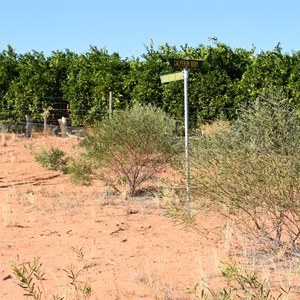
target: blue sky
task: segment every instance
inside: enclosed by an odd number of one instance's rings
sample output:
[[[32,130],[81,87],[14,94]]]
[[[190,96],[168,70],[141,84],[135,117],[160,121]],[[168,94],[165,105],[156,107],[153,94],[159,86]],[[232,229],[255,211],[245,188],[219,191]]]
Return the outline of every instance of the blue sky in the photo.
[[[215,37],[220,41],[234,48],[251,49],[253,45],[257,48],[256,52],[271,50],[280,42],[283,52],[291,53],[300,50],[300,39],[299,35],[300,27],[300,1],[295,0],[168,0],[0,0],[0,51],[4,51],[9,43],[19,55],[34,50],[50,55],[52,51],[68,49],[77,53],[85,53],[89,51],[90,45],[100,48],[106,47],[109,53],[118,52],[122,58],[139,57],[146,52],[145,46],[149,45],[152,39],[155,48],[166,43],[179,47],[186,44],[192,47],[196,47],[201,44],[210,45],[210,38]]]

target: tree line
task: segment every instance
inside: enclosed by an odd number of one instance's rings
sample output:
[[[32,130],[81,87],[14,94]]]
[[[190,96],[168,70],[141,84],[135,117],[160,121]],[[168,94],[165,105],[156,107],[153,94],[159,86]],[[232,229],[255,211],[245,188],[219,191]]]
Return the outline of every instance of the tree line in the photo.
[[[26,114],[30,114],[36,121],[43,120],[44,108],[50,108],[50,117],[55,118],[64,112],[67,105],[70,106],[72,124],[79,126],[99,120],[107,115],[109,91],[113,93],[113,109],[123,109],[136,103],[151,104],[161,108],[177,120],[183,120],[183,80],[161,85],[160,76],[180,71],[170,65],[170,58],[177,58],[203,60],[202,68],[189,70],[189,96],[190,114],[193,127],[219,118],[234,119],[238,116],[240,108],[250,104],[270,85],[282,88],[288,97],[291,105],[300,111],[300,52],[284,53],[279,43],[273,50],[256,53],[255,46],[250,50],[235,48],[213,39],[213,44],[208,46],[201,44],[196,47],[184,45],[179,48],[166,44],[156,47],[151,43],[145,49],[145,54],[137,58],[124,59],[116,52],[109,54],[107,50],[91,46],[88,52],[79,55],[67,49],[63,51],[53,51],[48,57],[42,52],[33,51],[23,54],[17,54],[10,44],[0,54],[0,122],[13,121],[24,121]]]

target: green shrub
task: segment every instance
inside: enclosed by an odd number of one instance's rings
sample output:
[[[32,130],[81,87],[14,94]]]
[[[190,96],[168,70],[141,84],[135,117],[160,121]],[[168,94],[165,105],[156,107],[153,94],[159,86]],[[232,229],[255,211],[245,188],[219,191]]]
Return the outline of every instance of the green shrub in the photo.
[[[86,150],[84,156],[92,168],[93,172],[97,171],[101,179],[117,188],[118,184],[127,185],[130,196],[134,196],[141,185],[155,177],[172,159],[177,152],[177,141],[174,135],[175,129],[175,123],[160,109],[149,106],[134,106],[133,108],[122,111],[116,111],[111,119],[108,118],[99,123],[95,124],[85,140],[82,144]]]
[[[58,148],[52,146],[49,150],[45,148],[43,148],[38,152],[35,154],[35,158],[38,163],[39,163],[45,168],[49,170],[56,171],[63,171],[61,172],[66,173],[68,172],[68,168],[67,166],[69,159],[70,158],[66,157],[66,153]]]
[[[42,281],[45,281],[45,273],[42,268],[42,264],[39,257],[34,257],[32,262],[25,264],[19,262],[19,261],[12,263],[12,271],[17,280],[16,284],[23,289],[23,295],[27,298],[29,297],[35,300],[49,299]],[[70,281],[69,286],[66,286],[66,289],[70,295],[70,299],[82,300],[86,300],[90,299],[92,292],[91,284],[87,281],[88,263],[84,257],[83,248],[72,247],[72,251],[76,254],[78,264],[67,266],[64,270]],[[67,297],[53,294],[50,300],[60,300],[67,299]],[[84,273],[85,280],[82,279]]]
[[[221,273],[224,280],[222,287],[218,289],[207,286],[200,290],[199,287],[199,283],[192,288],[187,288],[187,294],[191,295],[195,299],[210,300],[208,299],[219,300],[243,299],[262,300],[277,300],[284,296],[288,296],[290,292],[290,288],[286,290],[281,287],[280,290],[274,293],[271,288],[269,283],[264,279],[260,278],[259,274],[252,270],[248,270],[240,267],[234,263],[229,262],[221,265]]]
[[[88,161],[87,161],[81,157],[76,159],[72,159],[68,166],[68,171],[71,182],[75,184],[80,183],[85,185],[89,185],[90,184],[92,180],[92,176],[91,175],[93,172],[92,168]]]
[[[210,135],[201,137],[193,144],[192,158],[194,186],[192,190],[216,203],[223,204],[239,223],[243,229],[255,236],[257,242],[261,241],[267,247],[275,252],[281,251],[298,256],[300,249],[299,240],[300,232],[300,124],[296,112],[289,107],[288,100],[280,90],[270,88],[267,92],[263,93],[258,101],[251,107],[242,111],[240,117],[230,131],[222,130]]]

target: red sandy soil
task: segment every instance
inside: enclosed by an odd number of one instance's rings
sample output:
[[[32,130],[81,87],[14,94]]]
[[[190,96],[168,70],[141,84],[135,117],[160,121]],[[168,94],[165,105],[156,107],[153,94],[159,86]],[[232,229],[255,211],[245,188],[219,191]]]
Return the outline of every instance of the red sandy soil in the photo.
[[[87,274],[87,281],[91,284],[93,292],[89,299],[196,299],[195,295],[188,295],[187,290],[195,287],[200,282],[199,289],[203,287],[203,279],[212,288],[219,288],[221,281],[219,266],[222,261],[235,260],[245,260],[249,255],[252,245],[246,244],[224,218],[216,212],[198,213],[198,228],[186,230],[166,216],[166,212],[156,197],[142,197],[134,199],[126,199],[121,196],[109,195],[104,185],[97,181],[89,186],[84,186],[71,184],[67,175],[46,170],[36,162],[32,153],[43,147],[58,147],[71,155],[76,155],[78,140],[69,138],[47,137],[35,134],[32,139],[26,139],[22,136],[2,134],[0,149],[0,300],[27,299],[23,294],[22,288],[17,285],[17,279],[11,268],[13,263],[20,265],[32,262],[34,257],[40,257],[45,275],[42,284],[45,289],[43,299],[52,299],[52,295],[59,295],[68,299],[75,299],[74,290],[65,271],[71,264],[83,268],[82,262],[77,261],[77,257],[72,248],[82,249],[84,254],[85,268],[79,279],[84,282]],[[299,280],[299,276],[289,269],[280,272],[284,275],[274,280],[273,291],[278,291],[280,285]],[[270,279],[278,266],[269,261],[261,269],[266,277]],[[289,299],[296,299],[293,294]]]

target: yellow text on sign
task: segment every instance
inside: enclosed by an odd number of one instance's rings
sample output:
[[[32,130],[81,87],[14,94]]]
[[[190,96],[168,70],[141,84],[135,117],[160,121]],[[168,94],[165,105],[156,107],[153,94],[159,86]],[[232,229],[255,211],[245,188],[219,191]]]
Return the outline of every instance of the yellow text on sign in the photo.
[[[165,83],[175,81],[184,79],[183,76],[183,72],[178,72],[176,73],[168,74],[160,76],[161,82],[161,83]]]

